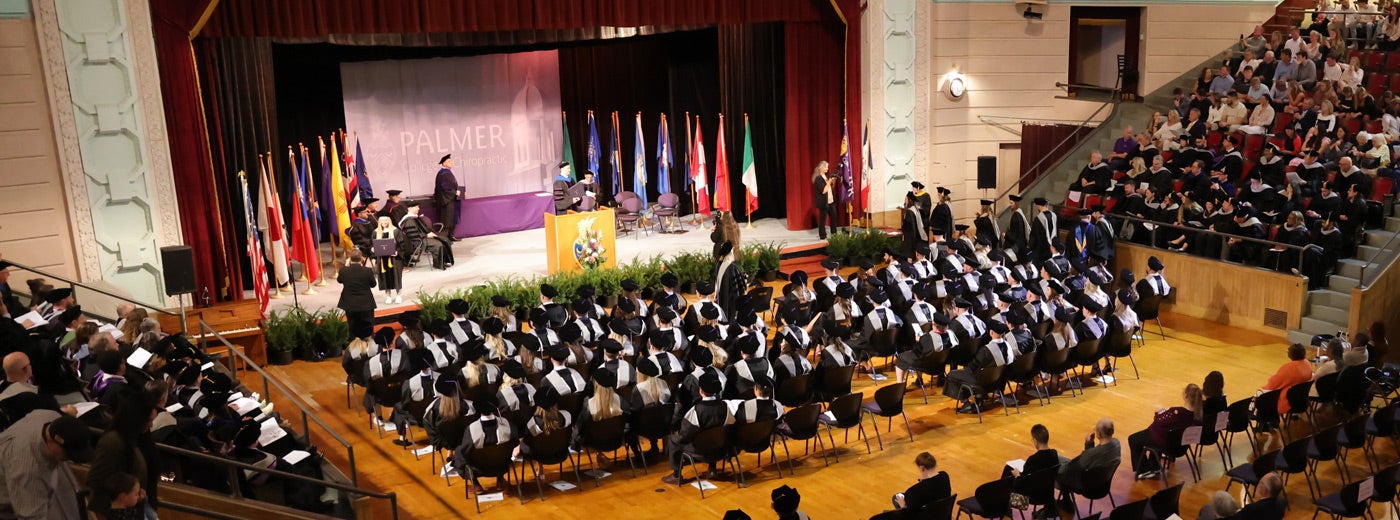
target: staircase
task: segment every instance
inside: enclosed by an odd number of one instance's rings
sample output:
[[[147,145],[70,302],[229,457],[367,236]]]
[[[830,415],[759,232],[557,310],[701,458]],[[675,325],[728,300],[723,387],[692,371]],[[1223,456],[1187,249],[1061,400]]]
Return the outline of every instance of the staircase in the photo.
[[[1308,292],[1305,313],[1298,329],[1290,330],[1287,335],[1288,342],[1309,345],[1313,336],[1319,334],[1334,334],[1338,331],[1348,331],[1352,290],[1360,284],[1361,269],[1368,262],[1375,259],[1377,265],[1386,265],[1388,259],[1396,255],[1398,246],[1394,242],[1385,250],[1380,249],[1400,231],[1400,217],[1392,216],[1384,219],[1384,227],[1366,231],[1363,244],[1359,246],[1355,258],[1340,260],[1337,273],[1328,278],[1328,287]],[[1387,213],[1394,215],[1394,207]]]
[[[1213,56],[1201,64],[1151,93],[1137,102],[1120,102],[1109,118],[1087,135],[1056,164],[1020,194],[1028,201],[1041,196],[1055,204],[1062,203],[1070,185],[1077,178],[1080,171],[1088,161],[1090,153],[1096,150],[1101,151],[1106,156],[1112,152],[1114,141],[1121,136],[1122,128],[1131,125],[1138,132],[1146,129],[1154,112],[1166,112],[1171,106],[1173,88],[1193,89],[1196,78],[1195,71],[1199,71],[1202,66],[1219,63],[1221,57]]]

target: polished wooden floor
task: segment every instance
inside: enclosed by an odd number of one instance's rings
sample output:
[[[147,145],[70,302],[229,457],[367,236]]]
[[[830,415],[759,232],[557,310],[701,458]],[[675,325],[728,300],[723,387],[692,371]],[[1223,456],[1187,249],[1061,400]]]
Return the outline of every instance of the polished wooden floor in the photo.
[[[728,509],[743,508],[755,518],[770,518],[769,493],[782,483],[796,487],[802,494],[802,508],[817,519],[866,518],[891,506],[889,496],[908,487],[916,479],[913,457],[924,450],[934,454],[951,477],[953,491],[968,498],[978,485],[998,477],[1004,461],[1029,455],[1029,428],[1038,422],[1050,428],[1053,446],[1069,457],[1079,453],[1083,437],[1100,416],[1113,418],[1126,453],[1126,436],[1145,427],[1158,407],[1177,405],[1184,384],[1199,383],[1211,369],[1223,372],[1230,400],[1252,394],[1287,357],[1280,337],[1232,329],[1211,322],[1169,314],[1163,320],[1168,327],[1165,341],[1152,332],[1134,354],[1142,379],[1134,379],[1128,362],[1123,363],[1118,386],[1087,388],[1087,395],[1058,397],[1044,408],[1031,401],[1006,417],[1000,409],[991,410],[980,425],[975,416],[955,415],[951,400],[934,394],[926,406],[917,390],[906,395],[905,405],[915,434],[913,443],[897,419],[893,434],[884,432],[885,421],[879,421],[885,447],[868,455],[859,439],[843,444],[841,432],[835,434],[842,460],[826,468],[817,452],[802,458],[803,447],[795,442],[790,448],[799,459],[795,476],[780,477],[771,464],[753,472],[754,455],[745,458],[749,487],[741,489],[732,481],[717,481],[719,488],[702,501],[696,488],[665,485],[659,481],[666,471],[664,462],[654,461],[649,475],[630,476],[624,461],[598,489],[588,477],[579,489],[561,493],[548,488],[543,502],[528,481],[523,506],[510,488],[505,501],[483,504],[484,517],[598,518],[603,515],[627,518],[719,518]],[[460,479],[449,486],[430,472],[428,459],[419,460],[370,429],[368,415],[346,407],[342,369],[338,362],[299,362],[273,371],[319,409],[318,414],[355,446],[361,486],[398,493],[403,518],[458,518],[474,513]],[[1181,501],[1182,517],[1194,518],[1211,493],[1226,486],[1221,460],[1215,453],[1206,452],[1203,460],[1204,480],[1193,484],[1184,459],[1170,473],[1171,483],[1186,481]],[[1113,495],[1119,504],[1149,496],[1164,486],[1161,480],[1135,481],[1125,461],[1114,480]],[[1311,515],[1313,510],[1303,478],[1294,478],[1286,488],[1293,509],[1289,517]],[[1319,471],[1323,490],[1334,493],[1342,483],[1335,466],[1326,464]],[[342,452],[327,438],[317,435],[317,442],[339,466],[346,467]],[[1249,458],[1250,444],[1241,436],[1236,439],[1233,455],[1237,463]],[[878,384],[861,375],[853,386],[869,398]],[[1382,462],[1393,462],[1397,456],[1390,442],[1378,443]],[[1351,464],[1352,475],[1365,474],[1365,462],[1355,455]],[[547,482],[560,476],[551,471]],[[375,518],[388,517],[382,509]]]

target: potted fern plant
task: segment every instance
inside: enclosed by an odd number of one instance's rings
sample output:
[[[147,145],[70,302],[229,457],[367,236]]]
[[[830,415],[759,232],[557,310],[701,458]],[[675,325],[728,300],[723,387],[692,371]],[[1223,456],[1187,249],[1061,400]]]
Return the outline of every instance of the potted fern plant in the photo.
[[[300,325],[290,318],[291,311],[280,313],[272,311],[264,323],[265,336],[267,344],[267,356],[269,364],[276,365],[287,365],[293,361],[293,351],[296,346],[296,330]]]
[[[326,358],[335,358],[340,357],[344,347],[348,344],[350,337],[348,322],[345,321],[343,312],[334,308],[319,314],[318,325],[315,330],[316,340],[319,351],[323,353]]]

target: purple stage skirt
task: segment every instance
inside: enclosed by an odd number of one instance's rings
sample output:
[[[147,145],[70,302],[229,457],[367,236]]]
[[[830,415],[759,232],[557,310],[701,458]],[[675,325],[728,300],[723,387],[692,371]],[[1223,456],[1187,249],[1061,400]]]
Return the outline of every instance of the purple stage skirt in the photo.
[[[522,193],[478,198],[459,201],[458,220],[454,232],[455,238],[462,238],[480,236],[542,228],[544,224],[543,214],[554,212],[554,201],[549,193]],[[420,201],[421,213],[437,223],[436,209],[429,198]]]

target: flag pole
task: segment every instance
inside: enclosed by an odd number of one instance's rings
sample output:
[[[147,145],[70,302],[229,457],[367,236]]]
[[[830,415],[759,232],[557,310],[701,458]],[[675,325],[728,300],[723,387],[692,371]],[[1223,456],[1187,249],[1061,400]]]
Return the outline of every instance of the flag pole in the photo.
[[[310,266],[305,264],[305,260],[311,260],[322,266],[318,243],[313,242],[308,245],[312,250],[304,258],[304,265],[303,278],[307,283],[307,289],[301,294],[308,295],[319,294],[315,290],[313,281],[309,279],[307,272]],[[314,198],[309,165],[309,161],[306,161],[307,166],[304,180],[300,168],[295,168],[298,184],[304,191],[304,197],[302,193],[298,194],[298,202],[302,203],[303,199],[310,200]],[[305,233],[310,235],[314,239],[316,232],[309,228],[312,221],[308,218],[303,221],[303,226],[307,228]],[[299,142],[297,148],[301,153],[304,161],[306,158],[307,149],[303,143]],[[302,204],[304,215],[312,215],[315,210],[306,204]],[[324,277],[315,282],[324,283]],[[318,268],[321,273],[325,271]]]
[[[334,269],[336,275],[338,278],[340,263],[338,257],[336,243],[338,241],[339,231],[334,228],[339,226],[336,224],[331,224],[333,233],[328,234],[328,241],[332,258],[331,268]],[[328,274],[324,268],[322,271],[322,278],[318,285],[325,286],[330,285],[326,279]],[[323,150],[325,149],[324,142],[324,138],[318,136],[318,140]],[[334,212],[334,201],[331,199],[332,209]],[[317,244],[318,258],[319,260],[319,244]],[[326,154],[323,153],[323,159],[326,159]],[[324,178],[322,182],[328,182]]]
[[[265,274],[270,277],[269,290],[269,299],[281,299],[282,297],[276,274],[275,269]],[[264,212],[266,209],[266,202],[261,195],[266,188],[260,184],[265,180],[266,175],[260,175],[259,178],[260,185],[259,190],[259,195],[257,204],[260,204]],[[257,157],[262,172],[265,172],[266,166],[264,159],[264,154],[259,153]],[[272,263],[267,261],[266,254],[263,260],[266,263]],[[260,224],[267,225],[266,221]]]
[[[301,182],[300,175],[298,171],[295,158],[296,148],[288,144],[289,153],[292,159],[291,169],[296,185],[300,186]],[[307,283],[309,291],[311,287],[307,272],[309,268],[305,264],[299,280]],[[298,192],[298,202],[300,202],[301,194],[302,193]],[[293,284],[293,291],[295,291],[295,284]]]
[[[294,302],[294,306],[299,307],[297,300],[296,288],[297,278],[291,275],[294,271],[293,267],[293,258],[288,253],[286,260],[286,268],[288,272],[288,279],[286,291],[293,296]],[[276,187],[275,171],[272,167],[273,163],[273,153],[269,150],[266,155],[268,181],[272,184],[268,187],[270,194]],[[287,226],[280,226],[279,230],[283,237],[283,246],[285,251],[286,246],[290,241],[290,236],[288,236]],[[276,218],[279,222],[282,221],[280,195],[279,191],[276,196],[271,198],[277,202],[279,213]],[[274,269],[273,274],[273,279],[276,283],[276,274]],[[277,289],[280,293],[282,289],[279,285]],[[269,220],[275,220],[270,217]],[[271,225],[271,221],[267,224]]]

